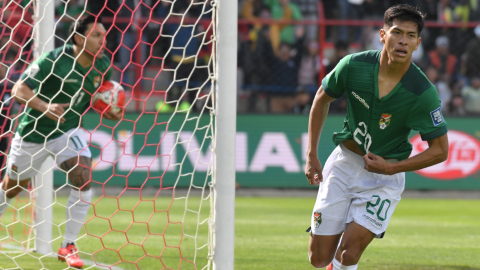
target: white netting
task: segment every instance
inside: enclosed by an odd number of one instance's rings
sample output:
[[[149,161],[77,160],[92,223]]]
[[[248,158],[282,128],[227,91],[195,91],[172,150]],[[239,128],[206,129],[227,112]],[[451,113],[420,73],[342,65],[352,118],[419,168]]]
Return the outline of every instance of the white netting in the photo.
[[[214,16],[215,8],[209,0],[149,1],[145,0],[93,1],[14,0],[1,2],[0,48],[1,52],[0,80],[2,92],[1,133],[2,177],[9,172],[22,178],[29,171],[34,171],[36,187],[27,185],[13,200],[5,202],[8,206],[0,218],[0,269],[67,269],[66,264],[55,259],[65,236],[65,226],[75,220],[74,205],[87,204],[90,209],[75,243],[85,268],[122,269],[210,269],[212,265],[213,227],[213,202],[211,184],[213,172],[214,110],[213,106],[215,46]],[[111,80],[120,82],[127,93],[127,101],[121,119],[116,121],[109,120],[90,109],[82,110],[74,106],[91,99],[95,90],[109,75]],[[20,103],[12,98],[12,89],[30,65],[22,81],[33,90],[39,84],[34,96],[49,105],[59,103],[60,98],[69,99],[63,116],[67,121],[46,132],[45,115],[28,110],[34,99],[18,96]],[[87,16],[101,18],[105,31],[95,22],[95,30],[85,32],[86,43],[71,49],[62,46],[71,44],[68,26]],[[90,203],[82,199],[72,202],[71,188],[85,186],[76,180],[89,178],[93,196]],[[92,163],[64,167],[66,154],[85,155],[91,151]],[[99,63],[101,49],[92,41],[99,32],[104,37],[105,53],[109,60],[107,69]],[[58,51],[33,65],[35,49],[48,53],[48,42],[54,42]],[[84,127],[68,131],[61,126],[71,124],[72,115],[82,116]],[[55,32],[54,37],[41,36],[49,22]],[[34,123],[31,131],[22,117],[27,113]],[[63,70],[66,57],[74,61],[71,70]],[[93,61],[89,66],[82,65],[88,52]],[[23,156],[30,162],[27,169],[20,165]],[[67,90],[77,83],[81,86],[74,93]],[[56,17],[47,17],[53,4]],[[22,130],[21,137],[13,138],[17,130]],[[86,174],[74,175],[81,167]],[[46,91],[60,84],[56,92]],[[60,137],[51,138],[55,131],[59,131]],[[40,75],[46,67],[50,68],[46,75]],[[44,255],[33,251],[49,250]],[[50,239],[48,227],[54,228]],[[71,218],[65,220],[67,209]],[[18,185],[6,190],[20,189]],[[53,177],[53,186],[47,181]]]

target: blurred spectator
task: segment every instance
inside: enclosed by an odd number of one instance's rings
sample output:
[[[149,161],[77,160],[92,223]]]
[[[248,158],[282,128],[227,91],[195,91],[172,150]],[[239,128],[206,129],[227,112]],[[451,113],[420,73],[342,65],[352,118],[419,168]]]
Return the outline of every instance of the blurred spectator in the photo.
[[[348,44],[342,41],[338,41],[335,45],[335,52],[333,58],[329,60],[329,64],[325,67],[326,71],[326,74],[328,74],[334,69],[341,59],[345,57],[348,53]],[[330,111],[332,112],[336,112],[341,113],[346,112],[347,108],[347,100],[345,94],[343,96],[337,99],[330,104]]]
[[[461,93],[463,98],[464,104],[464,108],[467,113],[478,114],[480,114],[480,74],[475,77],[473,77],[470,81],[470,85],[468,85],[463,88]]]
[[[0,31],[2,34],[2,36],[9,36],[15,43],[19,45],[23,45],[30,39],[32,31],[33,19],[33,2],[27,2],[19,0],[12,0],[8,1],[0,1],[0,9],[2,12],[2,17],[0,27]]]
[[[454,16],[453,9],[454,11],[454,6],[451,2],[451,0],[440,0],[438,3],[437,11],[438,18],[438,22],[450,23],[454,21]]]
[[[302,86],[299,86],[296,91],[295,98],[295,104],[293,108],[293,112],[296,114],[309,115],[311,107],[312,99],[311,95],[307,89]]]
[[[480,26],[479,24],[476,28],[475,26],[474,32],[476,36],[476,38],[471,41],[470,42],[467,46],[465,54],[465,76],[469,79],[473,78],[471,77],[476,77],[480,75],[480,61],[479,63],[480,55]]]
[[[308,20],[314,21],[318,19],[318,0],[293,0],[293,2],[297,4],[299,6],[303,19]],[[304,27],[306,28],[305,32],[305,36],[306,40],[310,40],[317,39],[318,33],[318,26],[315,24],[311,24]]]
[[[418,5],[420,10],[422,13],[427,15],[426,20],[437,21],[438,19],[438,10],[437,1],[435,0],[421,0],[423,1],[418,1]]]
[[[314,40],[310,40],[307,44],[307,47],[304,54],[301,56],[301,60],[298,75],[298,84],[306,87],[307,91],[311,92],[316,90],[318,83],[318,76],[320,68],[320,59],[318,53],[318,42]]]
[[[443,113],[448,114],[450,100],[451,98],[451,91],[447,83],[439,78],[437,69],[435,67],[431,66],[426,71],[426,75],[430,82],[432,82],[435,86],[438,92],[441,103],[441,109]]]
[[[206,70],[197,67],[206,65],[201,57],[198,57],[201,50],[201,41],[205,34],[198,34],[202,33],[201,26],[193,24],[189,19],[196,19],[188,8],[188,5],[182,5],[175,1],[173,11],[177,16],[170,15],[163,25],[162,36],[171,36],[171,47],[167,55],[168,65],[170,68],[175,70],[173,78],[174,82],[173,86],[168,90],[167,101],[174,101],[179,103],[179,110],[186,110],[195,102],[201,81],[209,76],[204,74]],[[167,102],[162,109],[166,111],[170,110],[169,106],[175,107],[175,105]]]
[[[151,12],[149,8],[143,4],[140,4],[140,0],[124,0],[120,7],[116,17],[115,26],[121,33],[118,34],[118,43],[120,47],[112,60],[118,62],[120,71],[122,69],[122,81],[123,83],[132,85],[136,83],[130,80],[128,75],[131,74],[135,64],[143,66],[149,51],[146,45],[147,33],[145,33],[141,26],[143,26],[142,17],[149,17]],[[141,50],[141,59],[136,59],[136,50]],[[138,40],[138,33],[141,40]]]
[[[286,43],[280,44],[278,56],[272,64],[272,73],[273,79],[272,83],[276,86],[280,86],[280,88],[276,89],[270,93],[271,97],[270,104],[270,109],[272,113],[282,113],[291,112],[293,107],[295,104],[295,88],[298,83],[298,74],[301,58],[303,53],[304,29],[300,27],[296,31],[297,41],[293,50],[290,45]]]
[[[290,2],[290,0],[265,0],[265,4],[270,7],[271,11],[272,18],[278,20],[298,20],[302,19],[302,15],[299,7],[295,4]],[[295,30],[294,26],[290,25],[278,24],[273,24],[270,28],[271,36],[271,40],[274,51],[277,53],[279,48],[280,43],[285,43],[293,45],[295,42]]]
[[[450,83],[456,81],[455,75],[458,68],[457,65],[457,59],[455,55],[449,53],[449,39],[445,36],[440,36],[435,40],[436,48],[428,53],[428,57],[426,66],[433,66],[438,70],[438,74],[440,79]]]
[[[458,81],[453,85],[451,101],[449,105],[449,114],[452,116],[462,116],[466,114],[464,107],[464,101],[462,96],[461,91],[463,87],[463,83],[462,81]]]
[[[363,5],[365,0],[338,0],[339,9],[340,13],[340,19],[345,20],[358,20],[363,18],[364,14],[364,7]],[[357,42],[360,38],[362,31],[360,27],[354,27],[340,26],[340,34],[339,39],[345,42]],[[348,32],[350,29],[354,32],[350,36]],[[348,39],[348,36],[353,37],[353,41]],[[372,0],[366,0],[370,2]]]
[[[335,45],[335,51],[332,59],[329,60],[329,64],[326,67],[326,74],[328,74],[334,69],[341,59],[345,57],[348,53],[348,44],[342,41],[338,41]]]

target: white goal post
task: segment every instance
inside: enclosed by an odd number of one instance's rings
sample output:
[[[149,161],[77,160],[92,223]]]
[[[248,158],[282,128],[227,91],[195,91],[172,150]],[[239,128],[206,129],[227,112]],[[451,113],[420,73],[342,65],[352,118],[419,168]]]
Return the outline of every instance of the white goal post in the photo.
[[[39,174],[35,177],[33,185],[34,187],[35,209],[35,223],[34,232],[35,238],[34,247],[34,251],[41,254],[50,254],[52,251],[52,229],[53,207],[53,198],[54,194],[53,189],[53,159],[49,157],[44,161]],[[35,22],[33,32],[34,30],[34,57],[36,59],[46,52],[54,50],[54,33],[55,25],[54,8],[54,0],[38,0],[34,17]]]
[[[237,13],[238,5],[237,1],[225,0],[218,0],[217,5],[217,21],[216,28],[217,50],[215,55],[217,62],[215,73],[217,78],[216,109],[215,165],[214,182],[215,218],[214,251],[214,270],[234,270],[234,231],[235,209],[235,145],[236,123],[236,101],[237,91],[236,86],[237,48]]]

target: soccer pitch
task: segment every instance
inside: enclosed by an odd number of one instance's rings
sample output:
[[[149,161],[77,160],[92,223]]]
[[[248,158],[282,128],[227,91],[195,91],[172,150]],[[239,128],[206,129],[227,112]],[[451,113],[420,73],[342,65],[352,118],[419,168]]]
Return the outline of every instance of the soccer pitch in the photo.
[[[358,269],[417,269],[468,270],[480,269],[480,200],[402,199],[393,216],[384,239],[374,241],[365,252]],[[304,231],[309,225],[311,211],[315,198],[299,198],[237,197],[236,204],[235,269],[289,269],[315,269],[308,264],[307,247],[309,234]],[[135,224],[129,228],[133,219],[140,222],[148,220],[153,208],[153,201],[143,202],[133,210],[138,201],[137,197],[122,197],[118,204],[124,209],[132,209],[133,217],[112,215],[111,222],[113,228],[127,233],[107,233],[110,226],[107,219],[95,217],[87,223],[87,230],[93,235],[104,235],[103,244],[112,249],[124,248],[119,251],[123,258],[133,262],[141,258],[146,253],[158,256],[163,251],[162,258],[163,264],[157,259],[145,257],[137,263],[139,269],[195,269],[191,264],[180,263],[178,249],[167,247],[178,245],[180,239],[181,225],[172,223],[165,231],[167,215],[161,214],[153,217],[148,228],[155,233],[165,233],[166,247],[161,236],[144,242],[145,253],[140,246],[125,243],[141,243],[146,236],[147,225]],[[4,255],[0,255],[0,269],[42,269],[36,254],[23,255],[12,253],[6,253],[11,257],[18,256],[15,261]],[[105,198],[97,202],[97,215],[106,216],[113,214],[118,207],[115,200]],[[87,236],[78,241],[83,251],[93,253],[103,245],[99,239]],[[185,201],[181,200],[173,203],[168,217],[171,223],[182,220]],[[118,252],[103,251],[95,254],[95,259],[104,263],[113,263],[118,261]],[[58,262],[55,258],[45,257],[41,259],[46,269],[65,269],[67,264]],[[184,237],[182,241],[182,249],[187,251],[182,257],[193,260],[193,240]],[[64,222],[65,210],[57,206],[54,210],[55,223]],[[199,247],[206,242],[206,227],[201,226],[197,240]],[[195,222],[187,214],[184,231],[192,231],[195,227]],[[155,206],[168,206],[171,202],[170,198],[162,197],[155,200]],[[206,261],[206,249],[202,249],[197,255],[197,262],[202,266]],[[116,269],[137,269],[133,263],[120,263]],[[201,202],[198,196],[189,201],[189,208],[195,208]],[[82,258],[92,261],[92,257],[82,254]],[[55,252],[61,240],[53,243]],[[62,204],[66,203],[66,197],[58,200]],[[89,211],[89,217],[93,217],[93,210]],[[204,210],[209,210],[206,204]],[[7,220],[1,220],[4,225]]]

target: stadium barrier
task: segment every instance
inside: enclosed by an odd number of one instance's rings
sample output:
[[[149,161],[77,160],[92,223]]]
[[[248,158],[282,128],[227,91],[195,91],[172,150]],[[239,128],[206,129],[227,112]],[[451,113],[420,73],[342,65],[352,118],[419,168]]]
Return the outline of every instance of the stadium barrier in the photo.
[[[100,117],[96,114],[86,114],[84,118],[85,128],[91,132],[92,151],[94,167],[93,180],[103,179],[106,187],[119,185],[133,187],[143,185],[152,186],[171,187],[175,182],[187,145],[180,142],[190,140],[195,126],[186,124],[178,135],[170,134],[164,135],[165,125],[160,124],[171,116],[164,114],[158,114],[155,126],[155,116],[150,114],[141,116],[134,127],[133,123],[124,120],[114,130],[108,125],[113,123],[105,120],[99,128],[92,132],[99,125]],[[308,117],[293,115],[238,115],[237,122],[236,170],[238,184],[244,188],[316,188],[308,185],[304,174],[305,154],[307,142]],[[416,172],[408,172],[406,176],[406,188],[431,190],[440,189],[471,190],[480,190],[479,172],[480,166],[480,131],[477,118],[447,118],[450,148],[448,160],[431,168]],[[200,183],[206,176],[211,151],[207,150],[212,146],[206,145],[200,150],[200,139],[203,135],[196,131],[195,138],[190,141],[190,147],[182,166],[182,172],[192,171],[195,163],[197,173],[192,181]],[[328,116],[322,134],[319,152],[321,161],[323,165],[335,146],[331,139],[333,132],[342,130],[343,124],[343,116]],[[414,153],[421,151],[428,146],[423,142],[413,132],[410,139],[414,147]],[[182,116],[176,116],[169,124],[169,128],[176,128],[183,124]],[[177,187],[189,187],[191,178],[187,176],[178,182]],[[65,178],[57,171],[58,177],[54,177],[56,186],[61,185]],[[169,156],[171,150],[177,140],[181,146]],[[125,119],[134,119],[139,116],[135,114],[126,114]],[[159,148],[153,142],[163,138]],[[203,117],[200,122],[208,121],[208,117]]]

